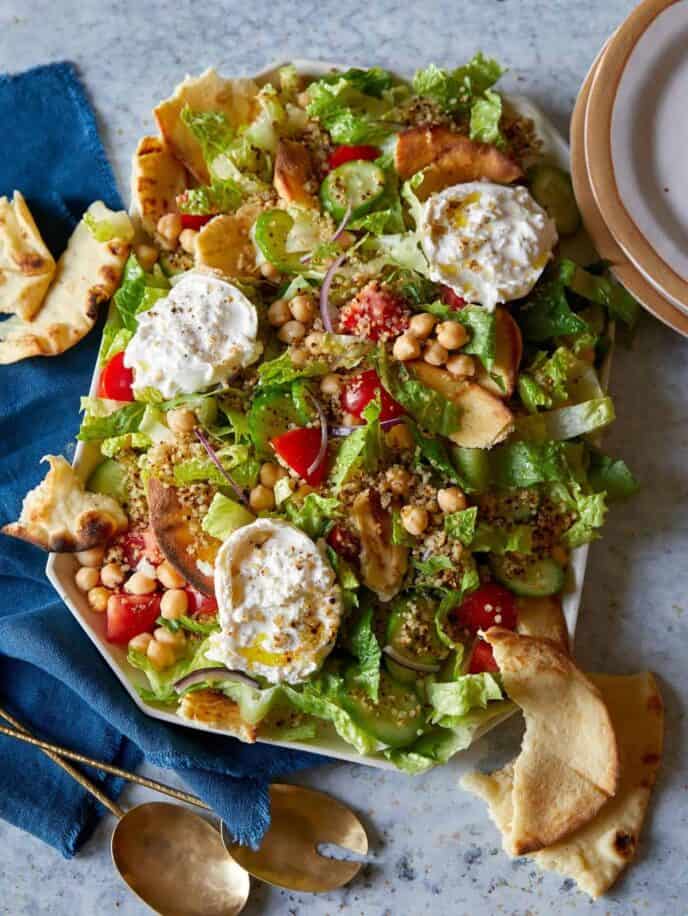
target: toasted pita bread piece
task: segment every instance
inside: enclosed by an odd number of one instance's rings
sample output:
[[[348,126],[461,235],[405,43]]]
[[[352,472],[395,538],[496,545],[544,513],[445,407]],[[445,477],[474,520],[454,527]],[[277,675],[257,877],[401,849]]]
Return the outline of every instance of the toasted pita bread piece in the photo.
[[[532,857],[538,866],[574,879],[582,890],[595,898],[607,891],[634,857],[652,788],[661,759],[663,742],[663,705],[655,679],[650,672],[627,676],[589,675],[590,680],[600,691],[608,708],[618,740],[621,759],[621,777],[616,796],[606,802],[597,815],[588,823],[565,839],[535,853]],[[514,762],[492,774],[472,773],[463,778],[462,786],[488,802],[490,815],[503,835],[510,834],[513,813],[512,798],[514,782]]]
[[[224,79],[211,67],[198,77],[187,77],[175,90],[174,94],[155,108],[154,113],[158,127],[168,147],[182,164],[203,184],[207,184],[210,178],[201,147],[197,139],[182,120],[181,114],[186,105],[194,112],[217,112],[225,116],[229,125],[235,128],[252,121],[258,112],[257,94],[259,87],[252,79]]]
[[[286,204],[294,204],[308,208],[318,208],[318,203],[312,189],[314,182],[314,171],[310,152],[304,144],[293,140],[281,139],[278,144],[275,160],[273,183],[278,194]]]
[[[12,363],[28,357],[58,355],[78,343],[91,329],[97,318],[101,305],[109,301],[119,285],[122,270],[130,249],[129,242],[117,238],[104,242],[97,241],[82,218],[71,236],[67,248],[58,261],[56,272],[41,309],[33,321],[27,322],[15,316],[0,324],[0,364]],[[87,211],[97,223],[116,215],[100,202],[95,202]]]
[[[568,630],[562,608],[560,596],[538,597],[527,597],[523,596],[516,599],[518,623],[516,629],[519,634],[528,636],[543,637],[554,642],[565,652],[569,653],[569,639]]]
[[[218,270],[228,278],[249,278],[259,276],[259,269],[256,263],[256,252],[250,236],[251,229],[263,207],[259,202],[249,202],[241,206],[233,213],[219,215],[206,224],[196,237],[195,256],[197,266],[202,266]]]
[[[128,526],[127,516],[114,498],[102,494],[85,491],[83,483],[72,467],[63,457],[48,455],[41,460],[49,462],[50,469],[42,482],[25,496],[19,520],[0,529],[4,534],[27,541],[48,551],[69,553],[81,551],[105,544]]]
[[[161,551],[166,559],[192,586],[205,595],[214,596],[214,582],[212,573],[206,574],[198,567],[197,560],[213,565],[219,543],[210,547],[209,538],[201,529],[200,522],[196,523],[190,519],[188,510],[183,507],[175,487],[166,485],[152,476],[148,481],[147,490],[150,523]]]
[[[526,726],[521,752],[514,764],[511,829],[505,839],[508,851],[515,855],[535,851],[556,842],[588,822],[616,791],[619,771],[618,749],[610,717],[600,693],[576,667],[570,658],[559,646],[547,639],[519,635],[501,628],[491,628],[484,636],[492,646],[508,697],[523,709]]]
[[[6,197],[0,197],[0,313],[14,314],[29,322],[39,310],[55,271],[55,262],[43,240],[22,194],[15,190],[11,203]]]
[[[179,714],[184,718],[222,729],[244,742],[254,743],[256,739],[257,727],[245,721],[241,716],[238,704],[220,692],[209,689],[203,689],[184,694],[179,707]]]
[[[461,143],[466,137],[444,126],[433,126],[427,127],[419,126],[401,132],[398,136],[395,148],[395,168],[400,177],[405,180],[425,168],[455,145]]]
[[[413,190],[420,201],[426,200],[431,194],[453,185],[483,179],[500,184],[509,184],[523,177],[523,172],[517,164],[494,146],[473,141],[466,137],[460,137],[458,142],[432,162],[424,171],[419,185]]]
[[[184,168],[159,137],[146,136],[140,140],[132,161],[132,173],[131,186],[133,211],[139,216],[143,228],[150,236],[155,232],[159,219],[167,213],[176,211],[176,197],[186,189],[186,173]]]

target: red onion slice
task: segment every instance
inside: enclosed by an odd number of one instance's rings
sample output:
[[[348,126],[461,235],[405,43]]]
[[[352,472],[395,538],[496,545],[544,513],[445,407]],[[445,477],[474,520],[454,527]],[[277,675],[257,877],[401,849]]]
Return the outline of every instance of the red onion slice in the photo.
[[[390,645],[384,647],[382,651],[395,662],[402,667],[420,673],[427,673],[425,674],[435,673],[440,670],[439,664],[426,664],[412,661],[402,656]]]
[[[199,427],[194,427],[194,433],[196,437],[202,445],[210,459],[227,481],[238,498],[243,504],[248,505],[248,501],[244,493],[221,463],[215,451],[207,438],[203,432]]]
[[[329,301],[329,292],[336,272],[347,257],[347,252],[344,252],[332,263],[325,276],[320,293],[320,310],[323,324],[327,332],[331,333],[335,333],[334,326],[330,312]]]
[[[181,678],[174,683],[174,687],[177,692],[181,692],[196,684],[208,681],[233,681],[244,684],[247,686],[258,689],[259,685],[256,681],[241,672],[233,671],[223,667],[210,667],[197,670]]]
[[[343,438],[349,436],[356,430],[361,428],[365,424],[361,424],[354,426],[334,426],[329,428],[330,435],[337,438]],[[380,421],[380,425],[383,429],[387,429],[400,423],[403,422],[403,417],[398,417]]]
[[[310,395],[312,401],[318,414],[321,432],[321,438],[319,450],[314,460],[307,469],[307,473],[309,476],[314,473],[318,469],[325,458],[327,450],[328,440],[328,431],[327,418],[320,402],[312,395]]]

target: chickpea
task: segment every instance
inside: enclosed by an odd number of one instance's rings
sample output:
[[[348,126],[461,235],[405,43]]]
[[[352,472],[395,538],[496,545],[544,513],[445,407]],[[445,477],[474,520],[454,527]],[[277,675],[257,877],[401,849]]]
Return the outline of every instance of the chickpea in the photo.
[[[320,352],[324,335],[323,332],[314,331],[307,335],[304,341],[304,345],[306,349],[310,354],[315,355]]]
[[[418,536],[424,532],[428,525],[429,517],[427,510],[418,506],[408,505],[401,508],[401,519],[404,527],[411,535]]]
[[[188,607],[188,595],[184,589],[169,589],[164,592],[162,597],[160,606],[161,614],[164,618],[173,620],[178,619],[186,614]]]
[[[134,572],[132,576],[128,579],[124,585],[124,589],[127,593],[135,595],[144,595],[151,594],[156,590],[157,584],[155,579],[153,579],[141,572]]]
[[[169,646],[155,640],[152,638],[147,647],[146,654],[151,663],[156,670],[162,670],[172,666],[176,661],[176,655],[173,649]]]
[[[449,488],[437,490],[437,501],[440,509],[446,513],[453,513],[465,509],[467,505],[466,495],[457,487],[449,487]]]
[[[194,411],[184,408],[178,408],[167,411],[166,416],[167,424],[174,433],[181,434],[191,433],[197,424],[197,418]]]
[[[158,579],[165,589],[177,589],[181,588],[186,584],[183,576],[165,559],[156,569],[156,574]]]
[[[131,639],[128,644],[128,648],[141,653],[146,653],[149,645],[153,639],[152,634],[146,632],[139,634]]]
[[[414,438],[412,433],[408,426],[402,422],[391,427],[385,434],[385,440],[388,446],[395,449],[403,450],[412,448],[414,444]]]
[[[429,364],[434,366],[439,367],[445,364],[449,355],[447,349],[439,343],[439,341],[434,340],[427,342],[423,356],[424,360]]]
[[[416,359],[420,356],[421,350],[419,339],[409,332],[399,335],[395,341],[393,347],[393,354],[394,358],[400,361],[406,361]]]
[[[437,339],[440,344],[448,350],[460,349],[468,340],[468,333],[462,324],[454,321],[445,321],[438,325],[437,330]]]
[[[95,547],[88,550],[77,552],[76,557],[81,566],[90,567],[100,567],[103,562],[105,552],[103,547]]]
[[[273,489],[278,480],[286,476],[288,472],[276,463],[272,462],[266,462],[262,464],[259,475],[260,483],[269,489]]]
[[[87,592],[96,587],[100,581],[100,574],[98,569],[84,566],[79,569],[75,575],[75,582],[78,588],[83,592]]]
[[[339,377],[336,373],[327,373],[321,380],[320,389],[323,394],[333,397],[339,396],[341,385]]]
[[[296,97],[296,101],[300,107],[305,108],[309,105],[309,94],[307,90],[305,90],[298,93]]]
[[[179,630],[173,632],[164,627],[159,627],[154,630],[153,636],[156,642],[169,647],[176,653],[183,651],[186,646],[186,636],[183,630]]]
[[[90,589],[87,596],[90,607],[94,612],[101,613],[105,611],[108,605],[110,593],[107,589],[101,586]]]
[[[288,302],[283,299],[277,299],[272,303],[268,309],[268,320],[273,327],[280,327],[290,320],[292,316]]]
[[[411,482],[412,476],[405,468],[397,465],[389,468],[386,472],[386,479],[392,492],[398,495],[403,495],[407,492]]]
[[[179,235],[179,243],[184,251],[190,254],[195,254],[196,240],[199,232],[190,228],[184,228]]]
[[[298,368],[305,366],[308,361],[308,353],[304,348],[298,347],[290,347],[290,358],[293,365]]]
[[[311,324],[315,316],[315,305],[313,300],[310,296],[304,295],[296,295],[289,303],[289,307],[293,318],[305,324]]]
[[[410,320],[409,329],[409,333],[420,340],[424,340],[428,338],[432,332],[436,322],[436,318],[432,315],[428,313],[420,313],[412,316]]]
[[[263,484],[259,484],[250,491],[249,498],[249,503],[252,509],[257,512],[274,508],[275,502],[274,491]]]
[[[179,239],[182,229],[182,225],[181,216],[177,213],[169,213],[162,216],[157,223],[157,232],[171,247],[175,247]]]
[[[269,262],[265,261],[260,267],[261,275],[266,279],[274,283],[278,283],[281,277],[279,270]]]
[[[459,378],[472,377],[476,371],[475,361],[472,357],[464,354],[457,354],[449,358],[446,364],[446,368],[452,376]]]
[[[123,583],[125,577],[124,572],[119,564],[115,563],[108,563],[101,569],[100,576],[102,584],[108,588],[114,589]]]
[[[150,271],[158,260],[159,254],[158,250],[155,246],[143,243],[136,246],[135,251],[136,257],[143,269],[147,271]]]
[[[278,333],[279,340],[289,344],[299,342],[304,338],[306,330],[304,325],[300,322],[296,320],[289,320],[281,327]]]

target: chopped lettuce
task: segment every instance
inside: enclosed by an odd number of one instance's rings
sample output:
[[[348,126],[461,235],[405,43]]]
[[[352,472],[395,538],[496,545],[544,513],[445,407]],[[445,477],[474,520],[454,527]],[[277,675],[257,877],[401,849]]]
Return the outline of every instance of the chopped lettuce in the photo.
[[[581,546],[599,538],[599,530],[604,523],[607,510],[606,501],[604,493],[585,494],[580,487],[573,487],[572,507],[577,512],[577,519],[574,523],[565,533],[563,539],[566,544],[572,548]]]
[[[373,605],[369,602],[362,612],[352,628],[350,635],[351,652],[358,661],[354,680],[376,704],[379,698],[380,669],[382,654],[378,641],[373,630]]]
[[[619,284],[608,274],[601,275],[595,274],[569,262],[574,266],[569,268],[570,272],[569,288],[575,293],[591,302],[605,307],[611,318],[619,320],[631,327],[636,323],[640,310],[638,302]]]
[[[83,221],[96,241],[103,243],[116,239],[122,239],[128,242],[133,240],[135,231],[129,216],[125,211],[109,212],[107,217],[99,220],[94,212],[90,210],[83,215]]]
[[[81,441],[88,441],[118,437],[130,433],[138,432],[146,407],[145,403],[131,402],[105,415],[96,415],[87,410],[77,437]]]
[[[216,453],[222,464],[228,471],[239,486],[246,487],[252,487],[257,480],[260,468],[260,463],[252,454],[245,444],[226,446],[220,449]],[[199,481],[208,481],[220,487],[226,487],[228,482],[211,460],[203,458],[191,458],[178,463],[174,467],[174,480],[177,485],[181,486]]]
[[[123,327],[121,319],[117,310],[115,309],[104,326],[98,358],[98,364],[101,368],[114,356],[118,353],[124,350],[133,336],[133,331]]]
[[[322,360],[316,360],[308,362],[303,366],[296,366],[292,361],[289,351],[285,350],[279,357],[263,363],[258,367],[259,387],[279,386],[288,384],[297,379],[316,377],[326,374],[329,370],[328,365]]]
[[[503,694],[499,683],[494,675],[488,672],[477,674],[466,674],[454,681],[443,683],[432,683],[427,686],[427,694],[429,702],[433,710],[431,722],[435,725],[445,717],[461,717],[474,708],[485,708],[490,700],[502,700]]]
[[[442,395],[412,377],[409,371],[402,363],[390,362],[384,348],[379,348],[377,355],[377,371],[383,385],[395,400],[403,406],[420,427],[432,433],[448,436],[460,428],[459,410]]]
[[[514,552],[529,554],[532,550],[533,530],[531,526],[523,524],[516,525],[505,528],[481,522],[477,527],[470,547],[473,552],[489,552],[499,554]]]
[[[615,415],[612,399],[608,397],[602,397],[516,419],[516,432],[523,440],[538,441],[561,441],[589,434],[606,426],[613,422]]]
[[[462,485],[463,479],[452,460],[448,448],[442,439],[423,435],[416,424],[412,422],[411,426],[417,449],[417,460],[424,459],[445,478]]]
[[[174,686],[177,680],[197,670],[207,667],[213,667],[214,663],[208,660],[205,654],[209,646],[208,639],[188,641],[186,654],[171,667],[160,670],[156,669],[145,654],[133,649],[128,650],[127,659],[132,666],[144,672],[149,682],[149,689],[139,688],[139,692],[145,700],[163,703],[176,703],[178,696]]]
[[[223,113],[212,111],[192,111],[189,106],[185,105],[181,113],[182,122],[186,125],[199,143],[206,163],[210,164],[217,156],[225,152],[235,135],[234,130]]]
[[[338,499],[331,497],[325,497],[315,493],[310,493],[302,500],[288,499],[283,508],[288,519],[313,539],[317,539],[323,536],[334,518],[341,514],[342,508]]]
[[[446,533],[450,538],[458,540],[465,546],[469,546],[472,542],[475,534],[478,509],[476,505],[469,508],[451,513],[446,515],[444,519],[444,525]]]
[[[619,459],[614,459],[595,450],[591,450],[590,457],[590,465],[588,471],[588,481],[595,492],[604,492],[609,501],[624,499],[634,495],[639,489],[639,483],[623,460]]]
[[[420,235],[415,231],[408,231],[385,235],[379,235],[375,240],[375,246],[379,254],[383,256],[385,262],[404,269],[413,271],[425,277],[429,277],[430,271],[427,259],[420,246]]]
[[[356,68],[326,76],[308,86],[309,102],[307,108],[308,115],[318,119],[329,132],[334,142],[338,144],[378,144],[396,130],[396,124],[392,121],[386,123],[385,118],[394,115],[394,107],[399,93],[393,89],[393,79],[387,71],[377,68],[362,70]]]
[[[428,98],[437,103],[442,110],[448,112],[468,112],[476,100],[481,98],[499,79],[504,71],[494,59],[487,58],[479,51],[467,64],[450,71],[438,67],[432,64],[423,70],[417,71],[413,79],[413,89],[417,94]]]
[[[425,560],[413,559],[413,566],[419,576],[418,585],[432,585],[435,578],[443,571],[454,569],[454,564],[448,556],[440,555],[431,555]]]
[[[120,286],[114,296],[114,302],[124,327],[131,332],[135,332],[137,328],[137,314],[146,311],[152,307],[158,299],[166,295],[170,285],[168,279],[159,271],[149,274],[144,271],[134,254],[130,254],[125,265]]]
[[[571,473],[567,460],[565,447],[561,442],[515,441],[497,447],[490,453],[490,476],[495,485],[500,488],[516,488],[533,486],[541,483],[566,482],[570,479]]]
[[[330,483],[336,493],[357,469],[363,467],[370,472],[376,469],[384,448],[382,430],[379,420],[381,409],[380,403],[377,399],[370,402],[363,411],[362,416],[366,421],[365,425],[357,427],[342,443],[337,454],[334,465],[330,474]]]
[[[215,493],[209,508],[202,521],[202,529],[213,538],[223,541],[234,531],[254,521],[256,517],[239,503],[219,493]]]
[[[112,458],[117,454],[124,449],[146,450],[152,444],[152,440],[147,434],[140,432],[134,432],[108,438],[102,441],[100,445],[101,452],[104,456]]]
[[[520,399],[529,413],[536,413],[540,407],[548,408],[552,406],[552,398],[542,386],[533,378],[525,373],[521,373],[518,378],[517,386]]]
[[[500,129],[500,124],[502,113],[502,98],[497,92],[487,89],[482,97],[475,100],[471,106],[470,121],[470,138],[476,141],[493,144],[500,146],[504,144],[504,139]]]
[[[235,210],[242,202],[244,195],[237,182],[232,179],[220,179],[216,178],[208,185],[188,189],[177,200],[178,209],[183,213],[202,215],[224,213]]]
[[[567,298],[566,290],[577,268],[571,261],[563,260],[550,267],[542,280],[538,283],[519,314],[518,322],[525,339],[536,343],[543,342],[555,337],[580,334],[589,330],[588,324],[572,310]]]
[[[480,577],[475,562],[471,556],[470,562],[464,561],[464,566],[461,584],[459,589],[443,589],[442,597],[435,612],[435,630],[440,641],[446,646],[463,655],[463,646],[454,640],[445,629],[447,618],[451,611],[462,603],[465,595],[477,589],[480,585]]]
[[[377,740],[355,723],[349,714],[340,705],[342,697],[347,694],[342,677],[325,673],[313,680],[305,683],[297,689],[285,685],[282,689],[295,707],[305,713],[330,722],[343,740],[355,747],[358,753],[364,755],[372,753],[377,749]]]

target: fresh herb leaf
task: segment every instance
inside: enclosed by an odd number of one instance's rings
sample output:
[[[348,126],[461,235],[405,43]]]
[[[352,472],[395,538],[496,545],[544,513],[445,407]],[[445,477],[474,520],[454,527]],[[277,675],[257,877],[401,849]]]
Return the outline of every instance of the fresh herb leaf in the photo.
[[[449,537],[459,541],[465,546],[469,546],[473,540],[476,528],[476,523],[478,511],[478,507],[474,506],[469,508],[445,515],[444,526],[446,532]]]

